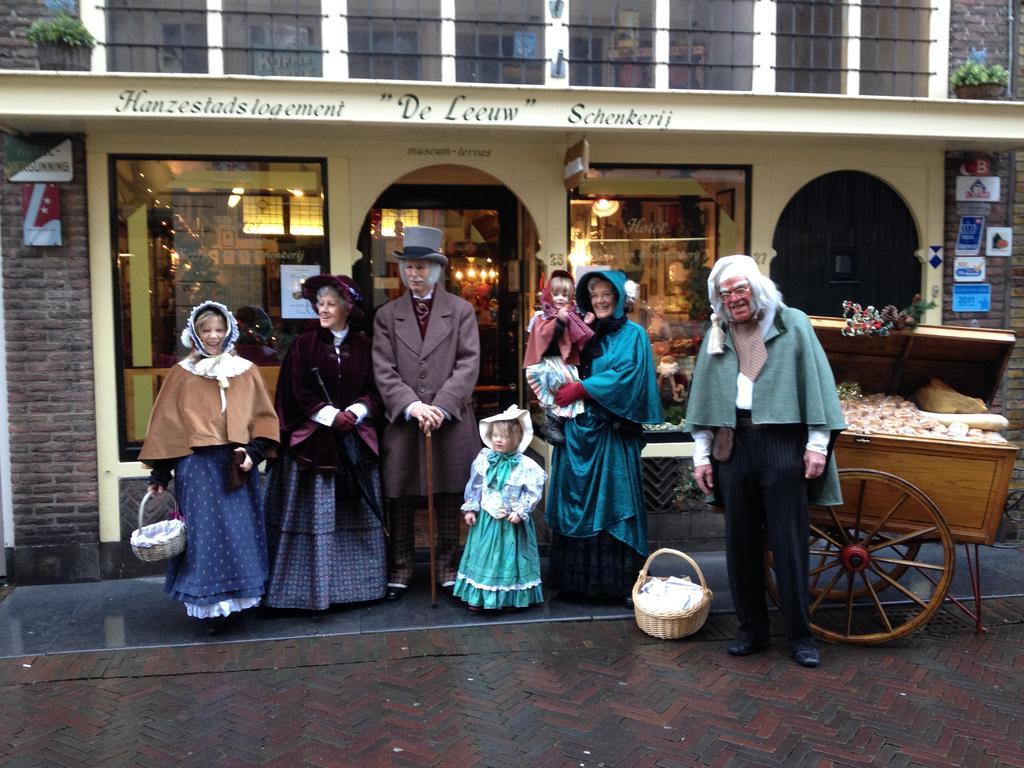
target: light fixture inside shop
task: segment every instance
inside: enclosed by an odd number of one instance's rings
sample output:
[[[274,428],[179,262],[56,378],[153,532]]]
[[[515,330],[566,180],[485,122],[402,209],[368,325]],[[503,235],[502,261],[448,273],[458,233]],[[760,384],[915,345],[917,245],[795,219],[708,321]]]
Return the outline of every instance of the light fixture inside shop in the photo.
[[[381,235],[385,237],[395,237],[397,233],[396,229],[396,225],[400,222],[403,228],[409,226],[418,226],[419,222],[418,213],[418,209],[382,209],[380,229]]]
[[[606,198],[599,198],[593,203],[592,212],[595,216],[602,217],[607,217],[612,215],[619,210],[620,204],[618,200],[610,200]]]
[[[244,188],[236,187],[232,189],[227,202],[228,207],[232,208],[236,207],[241,200],[241,197],[245,192]]]
[[[242,231],[247,234],[276,234],[280,235],[285,233],[284,223],[283,200],[278,196],[259,195],[253,196],[249,195],[244,197],[242,201],[242,216],[243,222]]]
[[[293,235],[322,236],[324,232],[322,213],[322,201],[318,198],[303,198],[299,197],[291,199],[289,209],[289,233]]]

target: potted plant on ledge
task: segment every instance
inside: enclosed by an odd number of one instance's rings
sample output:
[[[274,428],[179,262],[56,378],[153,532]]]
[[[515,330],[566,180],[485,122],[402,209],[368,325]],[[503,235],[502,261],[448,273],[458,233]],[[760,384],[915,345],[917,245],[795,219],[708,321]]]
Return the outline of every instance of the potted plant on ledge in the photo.
[[[91,52],[95,45],[95,40],[80,18],[74,15],[75,3],[64,0],[49,0],[45,3],[54,16],[36,19],[30,26],[26,34],[26,40],[36,46],[38,51],[38,64],[40,69],[70,71],[89,71],[91,67]]]
[[[968,59],[953,72],[950,78],[950,84],[958,99],[1000,99],[1009,81],[1009,73],[1002,65],[987,65],[987,49],[978,50],[972,47]]]

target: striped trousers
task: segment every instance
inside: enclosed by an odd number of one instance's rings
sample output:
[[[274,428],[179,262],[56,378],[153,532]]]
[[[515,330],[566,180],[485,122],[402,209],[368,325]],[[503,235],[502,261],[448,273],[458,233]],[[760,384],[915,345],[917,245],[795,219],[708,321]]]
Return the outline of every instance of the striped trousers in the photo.
[[[808,503],[803,459],[808,431],[803,424],[740,428],[736,430],[732,456],[729,461],[719,463],[717,469],[718,490],[726,510],[726,554],[730,587],[739,622],[737,639],[758,642],[769,638],[769,620],[766,602],[763,546],[766,541],[773,554],[774,568],[788,639],[792,645],[811,638],[808,604]]]

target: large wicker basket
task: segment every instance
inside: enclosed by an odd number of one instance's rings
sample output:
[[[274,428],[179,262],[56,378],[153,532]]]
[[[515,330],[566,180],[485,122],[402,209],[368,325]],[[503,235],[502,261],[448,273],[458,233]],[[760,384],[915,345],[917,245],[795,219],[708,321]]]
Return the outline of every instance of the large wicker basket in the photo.
[[[652,553],[639,573],[632,591],[635,617],[638,627],[647,634],[660,639],[679,639],[690,635],[700,630],[706,621],[709,612],[713,594],[708,588],[703,574],[697,563],[689,556],[678,550],[663,548]],[[703,589],[703,597],[698,603],[683,610],[656,612],[641,608],[637,598],[641,588],[650,580],[661,578],[649,576],[648,572],[652,562],[661,555],[674,555],[688,562],[695,572]]]
[[[146,562],[154,562],[171,558],[183,552],[187,543],[187,534],[184,520],[177,517],[178,507],[176,499],[165,489],[162,493],[169,496],[173,506],[172,519],[164,520],[144,526],[144,518],[147,502],[155,495],[151,492],[146,492],[139,506],[139,528],[132,535],[131,542],[132,550],[139,559]],[[145,545],[138,542],[140,536],[146,539]]]

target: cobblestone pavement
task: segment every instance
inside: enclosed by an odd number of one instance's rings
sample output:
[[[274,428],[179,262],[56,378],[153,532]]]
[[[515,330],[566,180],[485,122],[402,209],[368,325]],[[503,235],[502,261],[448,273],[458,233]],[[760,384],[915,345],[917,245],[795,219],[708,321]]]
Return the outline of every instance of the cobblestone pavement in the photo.
[[[0,660],[0,763],[8,768],[67,766],[485,766],[872,766],[1024,766],[1024,598],[986,600],[987,635],[976,635],[961,619],[944,613],[910,637],[882,647],[823,646],[823,665],[814,671],[795,666],[778,634],[770,652],[738,660],[723,650],[736,627],[733,615],[712,615],[699,634],[681,641],[655,641],[624,620],[515,624],[129,650],[81,652]]]

